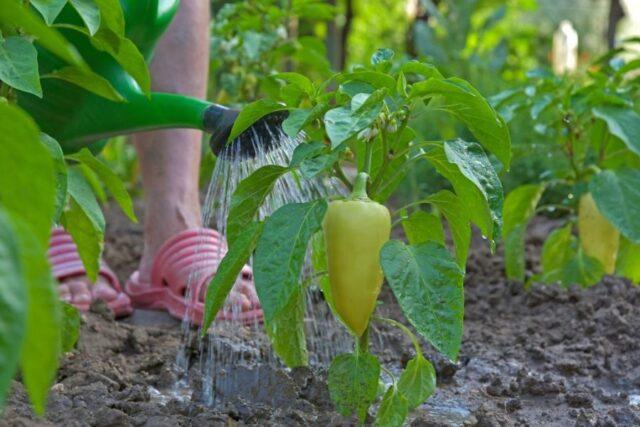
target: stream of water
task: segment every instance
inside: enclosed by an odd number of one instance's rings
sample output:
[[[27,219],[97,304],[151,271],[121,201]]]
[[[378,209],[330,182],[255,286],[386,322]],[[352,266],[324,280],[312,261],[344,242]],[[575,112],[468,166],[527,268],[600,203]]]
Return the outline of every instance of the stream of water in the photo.
[[[239,321],[215,321],[205,340],[196,339],[198,332],[189,325],[188,312],[182,324],[182,344],[176,359],[176,369],[179,380],[172,393],[176,397],[192,398],[194,390],[200,390],[202,400],[209,405],[223,404],[227,395],[236,387],[238,381],[254,381],[257,386],[261,380],[256,369],[253,378],[248,378],[244,369],[241,379],[237,374],[239,367],[253,367],[263,364],[280,367],[280,362],[270,349],[268,341],[261,324],[244,325]],[[261,167],[267,165],[288,165],[293,151],[302,140],[288,137],[280,129],[274,129],[266,136],[278,144],[265,144],[265,135],[254,134],[252,140],[256,154],[255,158],[242,158],[239,145],[226,147],[227,152],[219,156],[210,182],[203,207],[203,225],[218,230],[224,237],[232,195],[239,182]],[[305,326],[311,365],[326,366],[335,355],[351,350],[352,340],[342,326],[334,320],[326,303],[322,300],[316,283],[312,283],[307,292]],[[288,203],[308,201],[323,197],[345,193],[344,187],[338,180],[305,180],[288,173],[277,181],[274,188],[259,212],[259,218],[264,219],[281,206]],[[301,278],[301,284],[311,272],[310,251]]]

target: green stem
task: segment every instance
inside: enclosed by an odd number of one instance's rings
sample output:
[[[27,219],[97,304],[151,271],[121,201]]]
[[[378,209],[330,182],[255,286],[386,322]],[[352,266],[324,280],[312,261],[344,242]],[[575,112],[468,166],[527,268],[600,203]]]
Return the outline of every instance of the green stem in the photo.
[[[358,337],[356,343],[356,353],[359,354],[368,353],[369,343],[369,332],[370,328],[368,325],[367,327],[363,333],[362,336]]]
[[[381,364],[380,366],[383,371],[392,379],[392,383],[393,387],[396,387],[397,385],[397,381],[395,377],[392,372],[383,365]]]
[[[364,199],[368,199],[367,190],[368,174],[364,172],[360,172],[357,176],[355,180],[352,192],[350,198],[355,200]]]
[[[422,351],[418,340],[416,336],[412,333],[410,329],[403,324],[393,319],[376,316],[375,315],[374,319],[381,322],[387,323],[400,329],[409,337],[412,342],[417,355],[423,356]]]
[[[343,169],[341,167],[337,162],[334,166],[334,171],[335,175],[349,190],[353,190],[353,186],[344,173]]]
[[[364,163],[363,168],[361,172],[363,172],[367,174],[367,175],[370,174],[371,169],[372,157],[372,145],[373,145],[372,141],[370,141],[365,143],[365,152]]]

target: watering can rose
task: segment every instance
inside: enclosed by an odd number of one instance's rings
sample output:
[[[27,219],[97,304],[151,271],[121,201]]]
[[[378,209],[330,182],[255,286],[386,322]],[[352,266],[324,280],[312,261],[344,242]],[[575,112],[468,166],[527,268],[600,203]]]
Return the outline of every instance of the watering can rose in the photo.
[[[368,325],[370,316],[374,310],[383,280],[383,274],[379,261],[381,248],[389,240],[391,225],[390,213],[386,207],[369,199],[364,191],[364,187],[359,189],[356,183],[356,188],[349,199],[330,202],[323,225],[327,250],[328,270],[332,296],[337,313],[348,328],[358,336],[362,336]],[[361,178],[366,186],[366,174]]]

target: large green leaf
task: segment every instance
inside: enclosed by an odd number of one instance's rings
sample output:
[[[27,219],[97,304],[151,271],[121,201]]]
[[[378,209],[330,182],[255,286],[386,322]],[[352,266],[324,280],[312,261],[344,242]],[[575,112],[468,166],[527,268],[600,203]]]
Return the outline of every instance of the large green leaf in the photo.
[[[338,412],[345,416],[349,416],[355,413],[363,423],[368,409],[376,397],[380,372],[380,365],[375,356],[369,353],[349,354],[340,355],[334,358],[328,371],[328,385],[331,398]]]
[[[35,37],[38,43],[51,52],[68,63],[86,67],[85,63],[73,45],[72,45],[61,36],[60,33],[44,24],[36,15],[36,14],[23,5],[21,1],[17,0],[5,0],[0,8],[0,24],[9,27],[20,28],[25,32]]]
[[[58,142],[46,134],[42,133],[40,139],[49,152],[54,165],[55,177],[55,212],[52,220],[55,223],[59,222],[62,213],[66,203],[67,197],[67,167],[62,149]]]
[[[137,222],[137,218],[135,214],[131,198],[124,184],[116,174],[105,164],[96,158],[86,147],[81,150],[69,156],[72,159],[80,162],[90,168],[96,174],[112,195],[122,210],[132,221]]]
[[[382,108],[382,100],[377,97],[378,96],[373,94],[366,94],[362,93],[354,96],[350,106],[344,106],[335,108],[326,112],[324,118],[325,128],[331,142],[332,148],[335,148],[345,141],[354,136],[360,131],[371,125],[377,118]],[[376,102],[372,103],[368,102],[371,96]]]
[[[75,347],[80,333],[81,320],[79,310],[75,307],[66,303],[61,303],[62,311],[61,334],[61,350],[64,352],[69,352]]]
[[[290,368],[304,366],[308,365],[308,354],[304,327],[305,303],[304,288],[301,286],[297,286],[290,297],[288,302],[284,309],[277,313],[273,319],[265,322],[265,328],[268,334],[273,348],[276,353],[282,360],[286,366]]]
[[[67,0],[31,0],[30,3],[43,17],[46,23],[50,25],[52,24],[60,13],[67,2]]]
[[[637,135],[640,135],[640,115],[633,110],[634,109],[612,106],[607,106],[603,105],[593,109],[592,111],[595,117],[602,119],[606,122],[610,133],[621,139],[628,148],[636,154],[640,155],[640,140]]]
[[[448,141],[443,145],[431,145],[424,155],[440,174],[450,181],[456,193],[467,209],[471,219],[480,229],[487,238],[492,239],[500,233],[502,221],[502,206],[503,200],[502,187],[499,179],[489,160],[478,144],[458,140],[456,141]]]
[[[504,222],[503,237],[505,244],[505,262],[507,277],[513,279],[524,280],[525,273],[524,256],[524,237],[526,228],[529,222],[534,216],[536,207],[546,186],[539,184],[527,184],[516,188],[509,193],[505,200],[503,214]]]
[[[409,409],[413,409],[425,402],[427,398],[435,392],[436,388],[436,375],[435,370],[432,364],[419,353],[414,358],[409,361],[398,382],[398,389],[408,400]]]
[[[459,352],[462,338],[464,303],[463,280],[464,273],[455,260],[445,248],[433,242],[429,242],[414,246],[408,246],[398,240],[391,240],[381,249],[381,264],[386,278],[405,316],[422,336],[424,337],[451,360],[456,360]]]
[[[463,269],[466,263],[471,237],[471,233],[469,212],[460,199],[453,193],[447,190],[442,190],[429,196],[425,201],[435,206],[445,217],[448,223],[455,247],[455,252],[459,264]]]
[[[228,142],[232,141],[252,125],[263,117],[271,113],[287,109],[287,107],[270,99],[260,99],[244,107],[236,119],[234,123],[228,138]]]
[[[290,170],[286,167],[275,165],[267,165],[258,169],[238,184],[232,196],[227,221],[226,237],[229,245],[233,245],[237,237],[242,231],[247,226],[253,221],[264,201],[273,188],[278,178]]]
[[[323,219],[327,209],[327,202],[322,200],[312,202],[289,204],[282,206],[266,220],[263,232],[258,242],[254,258],[254,278],[257,292],[264,312],[267,323],[272,322],[289,303],[296,290],[300,287],[299,278],[304,261],[308,244],[313,234],[320,230]]]
[[[48,394],[55,377],[61,350],[61,319],[60,304],[57,288],[57,284],[51,275],[49,264],[46,255],[46,245],[38,241],[35,235],[28,230],[28,226],[24,223],[19,229],[21,256],[28,286],[28,301],[27,332],[20,351],[21,357],[22,379],[36,413],[42,415],[45,409]]]
[[[71,198],[68,210],[63,213],[62,222],[65,229],[72,237],[77,246],[80,257],[87,272],[87,277],[92,281],[96,281],[99,270],[100,260],[104,243],[105,220],[99,205],[91,188],[78,169],[72,168],[68,172],[68,190]]]
[[[0,203],[5,207],[12,218],[18,218],[28,225],[38,241],[45,247],[48,241],[55,211],[55,176],[53,162],[47,148],[40,142],[40,135],[36,125],[29,116],[17,107],[7,104],[0,103],[0,172]]]
[[[585,287],[593,285],[599,281],[604,276],[604,269],[601,263],[585,254],[581,247],[578,247],[577,251],[574,256],[563,268],[561,278],[561,282],[566,285],[575,284],[579,284]]]
[[[432,104],[435,108],[450,112],[464,123],[484,147],[499,159],[508,171],[511,157],[511,142],[508,127],[504,121],[481,94],[469,83],[461,79],[453,77],[447,79],[431,78],[425,81],[414,84],[411,91],[411,96],[426,96],[433,97]]]
[[[111,84],[108,80],[89,69],[76,66],[67,66],[42,76],[42,78],[55,78],[69,82],[107,99],[117,102],[123,102],[124,99]]]
[[[605,170],[592,178],[589,187],[598,209],[625,237],[636,243],[640,243],[640,215],[636,214],[640,211],[640,170],[630,169],[622,169],[620,170]]]
[[[205,302],[204,320],[202,327],[202,334],[205,335],[207,330],[225,301],[243,267],[248,260],[254,250],[263,227],[263,222],[252,222],[242,231],[218,266],[216,273],[208,285]]]
[[[640,244],[634,243],[623,237],[621,237],[616,267],[616,273],[631,280],[633,283],[640,283],[640,262],[637,261],[640,259]]]
[[[33,94],[42,98],[42,91],[39,77],[37,56],[37,52],[33,44],[28,38],[21,36],[13,36],[3,39],[0,33],[0,80],[15,89]]]
[[[375,427],[402,427],[409,411],[407,399],[404,394],[399,391],[398,387],[392,385],[387,390],[382,400],[379,408],[376,414]]]
[[[13,228],[8,215],[0,204],[0,290],[0,349],[0,412],[6,397],[9,386],[17,368],[20,354],[16,349],[20,347],[25,335],[27,318],[27,285],[24,278],[18,243],[18,238]]]
[[[296,137],[301,130],[315,120],[320,118],[327,111],[329,107],[326,102],[320,102],[313,107],[306,109],[295,109],[291,111],[289,115],[284,121],[282,126],[285,133],[292,137]]]
[[[432,241],[444,245],[444,232],[440,218],[434,215],[421,210],[413,212],[408,218],[402,220],[402,225],[406,236],[410,244],[414,245],[428,241]]]

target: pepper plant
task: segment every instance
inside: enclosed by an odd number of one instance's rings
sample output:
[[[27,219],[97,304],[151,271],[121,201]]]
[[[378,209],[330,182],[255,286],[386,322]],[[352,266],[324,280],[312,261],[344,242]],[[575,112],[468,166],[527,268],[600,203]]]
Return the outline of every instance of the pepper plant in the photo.
[[[262,167],[239,184],[233,196],[227,226],[229,249],[207,291],[203,336],[222,305],[244,263],[253,255],[254,280],[265,317],[265,327],[275,351],[288,367],[307,365],[307,352],[303,325],[304,303],[303,293],[311,280],[301,278],[307,248],[312,246],[313,274],[334,313],[354,336],[354,352],[335,357],[328,372],[329,390],[337,410],[346,416],[356,414],[362,422],[376,397],[381,366],[369,349],[370,322],[389,323],[407,333],[414,344],[415,356],[385,393],[375,418],[380,425],[401,425],[410,410],[424,402],[435,390],[435,373],[432,364],[424,357],[418,339],[402,323],[372,315],[384,275],[406,317],[418,333],[451,360],[458,359],[463,329],[463,278],[473,223],[492,242],[501,235],[503,195],[494,162],[507,169],[510,161],[510,138],[506,123],[469,82],[453,77],[445,78],[432,64],[413,61],[392,66],[393,51],[381,49],[373,57],[370,66],[359,67],[316,84],[303,75],[289,72],[269,76],[281,88],[277,97],[249,104],[239,116],[229,137],[230,141],[260,117],[275,111],[289,110],[282,130],[292,137],[304,131],[305,141],[294,150],[289,166],[269,165]],[[300,180],[335,176],[352,192],[348,197],[283,205],[265,220],[258,220],[258,210],[278,179],[285,174],[293,174]],[[413,163],[428,162],[451,183],[451,189],[438,191],[390,213],[385,205]],[[426,105],[433,110],[448,112],[465,124],[477,140],[420,141],[410,124],[417,107]],[[402,227],[409,241],[389,240],[391,227]],[[355,179],[349,179],[343,167],[349,163],[359,171]],[[448,224],[453,244],[447,246],[443,223]]]
[[[23,92],[42,97],[41,79],[62,79],[110,100],[119,101],[125,100],[108,81],[92,70],[76,49],[56,28],[55,19],[66,7],[66,13],[77,13],[84,26],[75,28],[87,37],[96,48],[112,55],[140,85],[148,91],[150,82],[149,74],[144,58],[124,35],[124,17],[118,0],[75,1],[3,0],[0,10],[0,305],[0,411],[19,366],[22,382],[37,414],[44,413],[48,391],[54,380],[61,353],[72,349],[77,339],[80,321],[77,310],[59,301],[56,283],[52,276],[47,258],[47,248],[52,226],[62,224],[73,237],[90,279],[96,279],[103,245],[105,221],[96,197],[104,186],[121,205],[126,214],[135,220],[132,204],[123,184],[109,168],[85,149],[77,153],[65,155],[57,142],[39,131],[38,124],[16,104]],[[38,57],[46,52],[62,60],[62,65],[48,74],[39,74]],[[128,46],[128,52],[118,52],[120,44]]]
[[[492,99],[494,104],[508,121],[519,119],[541,140],[533,147],[523,147],[527,156],[541,149],[545,155],[547,168],[536,183],[519,186],[509,193],[505,200],[503,237],[505,244],[506,273],[509,278],[525,280],[524,247],[524,234],[527,224],[536,214],[553,212],[564,214],[564,225],[551,233],[542,247],[541,273],[528,278],[548,283],[593,285],[605,274],[617,274],[640,282],[640,270],[637,260],[640,255],[640,221],[634,213],[640,209],[640,139],[640,117],[638,104],[640,59],[634,58],[627,48],[631,43],[639,43],[640,39],[630,39],[619,48],[598,59],[584,77],[555,76],[545,71],[531,72],[526,85],[500,93]]]

